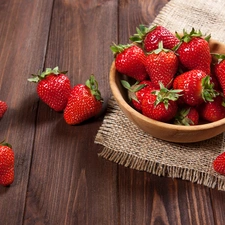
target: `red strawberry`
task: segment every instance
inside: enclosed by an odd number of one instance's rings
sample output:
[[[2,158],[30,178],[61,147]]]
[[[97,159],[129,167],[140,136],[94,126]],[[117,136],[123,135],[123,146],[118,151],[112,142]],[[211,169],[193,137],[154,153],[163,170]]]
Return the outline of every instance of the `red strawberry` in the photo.
[[[142,81],[140,82],[136,82],[135,84],[131,86],[127,81],[123,80],[121,80],[122,85],[128,90],[128,96],[131,101],[133,106],[137,111],[141,112],[142,110],[142,100],[144,96],[147,92],[151,92],[153,89],[157,89],[156,88],[152,83],[151,81],[147,80]]]
[[[210,38],[210,35],[208,36],[204,39],[201,32],[199,31],[197,32],[196,30],[192,29],[191,33],[187,33],[184,29],[184,33],[182,38],[176,33],[179,38],[181,41],[181,43],[177,45],[176,50],[177,48],[176,53],[178,54],[180,62],[186,69],[191,70],[196,69],[204,71],[207,75],[210,75],[210,67],[212,58],[210,52],[209,44],[208,42]]]
[[[169,30],[162,26],[157,25],[150,28],[147,27],[143,25],[140,25],[138,29],[137,27],[137,34],[134,34],[134,36],[130,37],[130,40],[137,43],[142,43],[146,51],[149,52],[158,48],[158,44],[161,40],[162,41],[165,48],[170,49],[171,49],[179,43],[179,39],[169,31]]]
[[[148,76],[145,67],[145,63],[146,57],[142,49],[139,47],[135,45],[113,45],[110,47],[115,56],[115,66],[118,72],[119,72],[135,79],[139,81],[145,80]]]
[[[178,67],[178,59],[176,55],[171,50],[165,49],[164,50],[162,42],[159,42],[159,48],[148,55],[146,61],[146,71],[148,72],[150,79],[155,86],[159,86],[159,82],[161,82],[165,87],[170,88],[172,85],[172,81],[177,71]]]
[[[224,95],[225,97],[225,55],[214,54],[218,60],[217,64],[214,65],[214,73],[218,80],[222,89]]]
[[[225,152],[222,153],[216,157],[216,158],[213,162],[213,167],[215,171],[223,175],[225,175]]]
[[[98,89],[98,84],[93,75],[92,76],[91,74],[90,79],[87,80],[85,85],[81,84],[76,85],[72,90],[66,107],[64,111],[64,118],[66,122],[67,123],[71,125],[79,124],[80,123],[86,120],[99,114],[102,108],[102,100],[100,91]]]
[[[192,125],[198,125],[199,121],[199,114],[197,110],[195,109],[197,108],[191,107],[184,107],[186,108],[179,109],[179,110],[175,118],[175,122],[174,123],[178,125],[183,125],[187,126]]]
[[[71,90],[71,86],[69,78],[65,75],[67,73],[65,72],[60,72],[57,66],[54,69],[48,68],[43,72],[40,74],[36,75],[32,74],[33,78],[28,79],[28,81],[38,83],[37,88],[37,93],[41,100],[44,102],[50,107],[56,111],[63,111],[66,106]]]
[[[7,110],[7,108],[8,108],[6,103],[5,102],[0,100],[0,119],[1,119]]]
[[[0,143],[0,184],[4,186],[7,186],[13,183],[14,179],[14,153],[10,144],[6,143],[4,141]]]
[[[206,73],[200,70],[191,70],[189,71],[179,75],[174,79],[173,86],[174,89],[179,89],[183,90],[181,98],[180,97],[181,101],[191,106],[195,106],[207,101],[213,101],[213,100],[218,94],[219,93],[213,89],[214,84],[211,81],[210,77],[206,75]]]
[[[214,97],[214,101],[210,102],[203,103],[199,108],[200,116],[204,119],[210,122],[212,122],[225,118],[225,105],[224,98],[220,95],[215,98]]]
[[[167,122],[171,120],[176,115],[178,107],[177,106],[177,102],[176,102],[180,95],[179,94],[180,90],[169,90],[166,88],[161,84],[160,85],[160,89],[145,94],[142,100],[142,114],[150,118],[158,121]]]

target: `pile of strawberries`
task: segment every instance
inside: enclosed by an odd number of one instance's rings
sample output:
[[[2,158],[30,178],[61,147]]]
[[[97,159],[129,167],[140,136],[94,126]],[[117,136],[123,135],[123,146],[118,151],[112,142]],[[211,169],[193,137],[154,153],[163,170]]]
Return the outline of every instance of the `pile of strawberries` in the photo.
[[[130,97],[132,106],[141,113],[146,116],[155,120],[183,125],[195,125],[219,120],[225,117],[224,97],[225,89],[225,55],[219,55],[210,52],[209,41],[210,35],[204,37],[200,31],[197,31],[193,28],[189,34],[184,30],[182,35],[172,33],[164,27],[160,26],[156,26],[149,28],[142,25],[137,29],[137,33],[130,37],[132,44],[122,45],[112,45],[111,49],[115,55],[115,64],[117,71],[133,79],[129,84],[127,80],[121,81],[124,87],[128,89],[128,96]]]
[[[164,27],[159,25],[149,28],[141,24],[137,29],[137,33],[130,37],[132,44],[122,45],[112,44],[111,49],[115,57],[115,67],[118,72],[125,75],[128,79],[121,80],[122,85],[128,90],[128,96],[133,107],[142,114],[152,119],[168,123],[191,126],[216,121],[225,118],[225,103],[224,99],[225,91],[225,56],[210,52],[209,40],[212,36],[203,36],[201,32],[193,28],[189,33],[184,29],[182,35],[176,32],[174,34]],[[217,158],[214,163],[214,169],[218,172],[225,174],[225,152],[220,162]]]
[[[58,67],[52,68],[46,68],[46,70],[41,73],[37,74],[32,74],[33,77],[27,80],[31,82],[37,83],[37,93],[40,99],[52,109],[58,112],[62,112],[65,120],[67,124],[74,125],[82,123],[86,120],[98,115],[102,108],[103,98],[102,100],[101,94],[98,88],[98,83],[92,74],[85,84],[78,84],[71,88],[71,83],[67,75],[66,76],[67,71],[59,71]]]

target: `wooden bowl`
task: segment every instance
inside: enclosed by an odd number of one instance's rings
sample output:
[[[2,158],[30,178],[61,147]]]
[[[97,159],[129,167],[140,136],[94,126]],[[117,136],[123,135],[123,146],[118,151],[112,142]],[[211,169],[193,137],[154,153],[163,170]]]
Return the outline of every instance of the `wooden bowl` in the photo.
[[[199,125],[189,126],[176,125],[157,121],[149,118],[143,115],[130,106],[128,102],[127,91],[121,84],[121,79],[124,79],[124,75],[122,75],[116,71],[116,70],[114,61],[111,66],[110,73],[109,81],[113,96],[126,117],[138,127],[147,133],[148,133],[154,137],[171,142],[182,143],[189,143],[201,141],[211,138],[220,134],[225,131],[225,118],[218,121]],[[209,41],[211,53],[216,53],[225,54],[225,45],[219,42],[214,40]]]

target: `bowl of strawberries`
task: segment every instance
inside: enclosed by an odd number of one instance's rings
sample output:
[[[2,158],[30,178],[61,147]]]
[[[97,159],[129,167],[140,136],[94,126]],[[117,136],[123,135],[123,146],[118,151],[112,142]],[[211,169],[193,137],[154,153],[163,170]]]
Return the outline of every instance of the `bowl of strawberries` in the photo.
[[[172,33],[165,27],[158,25],[150,28],[141,25],[137,29],[137,33],[130,37],[131,43],[126,45],[120,45],[113,44],[110,48],[114,54],[115,58],[111,66],[109,80],[113,96],[121,109],[127,118],[141,129],[154,137],[171,142],[184,143],[189,143],[201,141],[217,136],[225,131],[225,44],[212,39],[210,35],[206,36],[193,28],[190,32],[183,30],[183,33]]]

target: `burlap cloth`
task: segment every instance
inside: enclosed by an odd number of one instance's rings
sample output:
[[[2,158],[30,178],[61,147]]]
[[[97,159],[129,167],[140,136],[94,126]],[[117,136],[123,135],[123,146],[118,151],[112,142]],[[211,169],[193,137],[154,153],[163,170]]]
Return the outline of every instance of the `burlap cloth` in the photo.
[[[187,144],[181,144],[171,143],[157,139],[139,129],[138,127],[128,120],[112,97],[109,101],[107,111],[102,124],[98,131],[95,139],[95,143],[105,146],[99,156],[130,168],[142,171],[146,171],[159,176],[166,176],[174,178],[179,178],[207,186],[207,187],[214,188],[225,191],[225,176],[220,175],[213,170],[212,166],[212,162],[219,154],[225,150],[225,142],[224,133],[216,137],[202,142]],[[182,32],[183,28],[189,30],[193,27],[200,30],[204,33],[211,34],[212,38],[225,43],[225,0],[190,0],[186,1],[180,0],[171,0],[161,11],[152,24],[159,24],[166,27],[173,32],[177,31]]]

